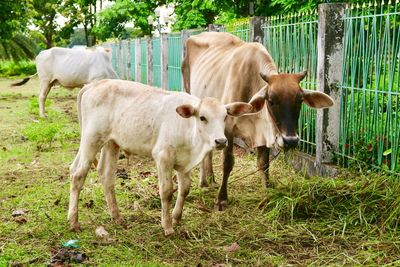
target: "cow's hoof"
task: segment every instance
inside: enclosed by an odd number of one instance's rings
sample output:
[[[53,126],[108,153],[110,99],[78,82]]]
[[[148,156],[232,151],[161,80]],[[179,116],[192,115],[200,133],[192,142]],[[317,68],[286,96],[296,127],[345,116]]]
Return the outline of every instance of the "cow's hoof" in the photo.
[[[113,219],[115,223],[119,225],[124,226],[126,225],[126,221],[121,217],[118,217]]]
[[[228,204],[226,200],[222,200],[224,201],[217,201],[214,206],[214,210],[219,211],[223,211],[227,209],[228,205]]]
[[[69,229],[71,230],[69,231],[75,232],[79,232],[81,231],[80,224],[78,223],[74,223],[76,224],[71,224]]]
[[[209,186],[208,182],[206,181],[202,181],[199,183],[199,187],[202,188],[208,188]]]
[[[165,229],[165,235],[166,237],[174,235],[175,231],[174,232],[173,228],[168,228],[170,229]]]
[[[175,226],[180,224],[181,219],[179,218],[172,218],[172,225]]]

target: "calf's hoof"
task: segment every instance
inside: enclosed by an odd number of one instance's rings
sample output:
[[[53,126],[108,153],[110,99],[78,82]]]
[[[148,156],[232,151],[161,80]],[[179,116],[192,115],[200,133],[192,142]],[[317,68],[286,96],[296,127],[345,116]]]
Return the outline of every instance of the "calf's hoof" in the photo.
[[[172,224],[173,226],[178,225],[179,225],[179,224],[181,220],[181,218],[173,218],[172,220]]]
[[[114,222],[119,225],[124,226],[126,225],[126,221],[121,217],[117,217],[113,219]]]
[[[174,232],[173,228],[171,228],[163,230],[165,231],[165,235],[166,237],[174,235],[175,232]]]
[[[226,210],[228,206],[228,202],[226,200],[220,201],[219,200],[215,203],[214,208],[214,210],[218,211],[222,211]]]

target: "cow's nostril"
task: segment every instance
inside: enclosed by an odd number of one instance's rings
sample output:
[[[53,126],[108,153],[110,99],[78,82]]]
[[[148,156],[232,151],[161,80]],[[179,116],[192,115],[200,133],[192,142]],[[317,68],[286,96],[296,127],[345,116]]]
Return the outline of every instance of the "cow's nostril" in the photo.
[[[219,139],[215,139],[215,143],[219,146],[225,146],[227,143],[227,139],[225,138],[221,138]]]

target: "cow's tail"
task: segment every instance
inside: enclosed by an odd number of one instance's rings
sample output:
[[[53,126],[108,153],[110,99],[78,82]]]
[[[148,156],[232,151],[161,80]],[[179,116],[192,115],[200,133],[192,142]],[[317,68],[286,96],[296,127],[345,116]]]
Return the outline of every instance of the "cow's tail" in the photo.
[[[38,74],[37,71],[36,73],[30,76],[25,78],[21,81],[17,82],[11,84],[12,87],[16,86],[20,86],[26,83],[32,78]]]

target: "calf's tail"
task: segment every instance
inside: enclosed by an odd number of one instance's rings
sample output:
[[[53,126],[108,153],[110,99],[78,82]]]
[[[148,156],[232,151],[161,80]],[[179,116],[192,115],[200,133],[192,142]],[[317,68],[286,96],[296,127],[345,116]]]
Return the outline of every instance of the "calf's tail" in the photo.
[[[37,75],[37,73],[36,73],[32,75],[23,79],[22,81],[16,82],[11,84],[12,87],[16,86],[20,86],[26,83],[33,77]]]

